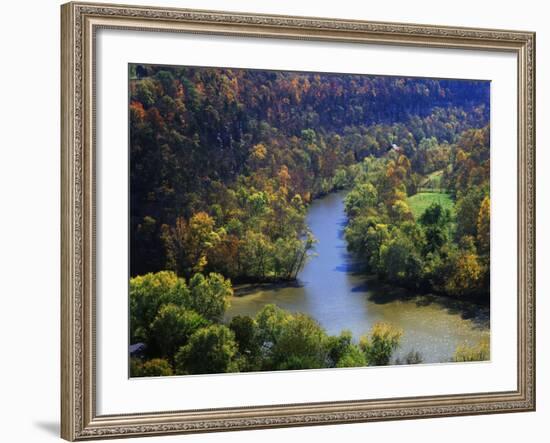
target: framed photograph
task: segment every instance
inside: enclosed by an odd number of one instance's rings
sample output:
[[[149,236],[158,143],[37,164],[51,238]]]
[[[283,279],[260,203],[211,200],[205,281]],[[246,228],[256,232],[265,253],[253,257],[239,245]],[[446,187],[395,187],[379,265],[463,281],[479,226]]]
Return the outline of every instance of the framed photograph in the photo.
[[[76,440],[527,411],[535,409],[535,34],[530,32],[81,3],[62,5],[62,438]]]

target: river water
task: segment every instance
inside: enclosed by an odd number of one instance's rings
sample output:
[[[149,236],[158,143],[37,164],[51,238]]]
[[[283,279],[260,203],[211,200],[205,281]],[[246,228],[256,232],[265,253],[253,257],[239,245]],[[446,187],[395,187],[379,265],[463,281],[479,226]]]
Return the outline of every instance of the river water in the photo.
[[[384,321],[399,327],[404,331],[400,347],[392,357],[402,359],[411,351],[420,352],[424,363],[448,362],[452,357],[457,346],[465,343],[474,345],[489,334],[489,307],[438,296],[420,295],[398,288],[383,286],[359,273],[360,266],[347,251],[343,232],[347,221],[343,200],[345,193],[341,192],[328,195],[313,202],[308,211],[307,222],[318,242],[315,247],[315,255],[311,257],[298,276],[298,282],[291,284],[267,285],[246,285],[237,287],[226,315],[226,321],[237,315],[253,316],[265,305],[271,303],[289,311],[306,313],[318,321],[330,335],[335,335],[346,329],[351,331],[355,341],[369,330],[375,322]]]

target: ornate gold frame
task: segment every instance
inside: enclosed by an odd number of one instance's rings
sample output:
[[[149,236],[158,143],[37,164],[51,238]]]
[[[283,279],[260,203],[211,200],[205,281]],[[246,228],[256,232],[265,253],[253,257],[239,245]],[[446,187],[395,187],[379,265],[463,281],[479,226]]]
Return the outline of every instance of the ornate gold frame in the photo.
[[[62,218],[61,387],[61,436],[68,440],[199,432],[342,423],[522,411],[533,411],[535,407],[535,34],[531,32],[479,29],[266,15],[83,3],[69,3],[61,6],[62,138]],[[95,411],[94,327],[95,267],[94,76],[94,35],[99,28],[178,32],[384,44],[513,52],[518,58],[518,381],[516,391],[376,400],[331,402],[120,415],[98,416]]]

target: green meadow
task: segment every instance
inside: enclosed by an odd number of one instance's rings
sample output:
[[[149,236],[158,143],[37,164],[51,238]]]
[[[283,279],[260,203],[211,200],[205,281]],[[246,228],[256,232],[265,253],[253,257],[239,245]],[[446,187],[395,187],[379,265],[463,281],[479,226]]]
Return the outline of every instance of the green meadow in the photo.
[[[454,203],[451,197],[448,193],[434,192],[420,192],[412,196],[408,197],[408,202],[414,215],[415,219],[418,219],[429,206],[433,203],[438,203],[445,209],[449,209],[453,215],[454,213]]]

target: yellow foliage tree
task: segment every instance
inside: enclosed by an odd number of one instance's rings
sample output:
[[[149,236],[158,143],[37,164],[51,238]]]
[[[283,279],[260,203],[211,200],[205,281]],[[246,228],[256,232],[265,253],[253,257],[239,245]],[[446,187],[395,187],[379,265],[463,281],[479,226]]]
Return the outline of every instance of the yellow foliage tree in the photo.
[[[453,272],[452,273],[447,281],[446,289],[449,294],[458,295],[465,295],[477,292],[480,288],[483,277],[483,269],[476,254],[469,252],[463,252],[458,257],[455,263]]]
[[[217,246],[225,235],[223,230],[215,231],[215,221],[211,216],[206,213],[201,211],[193,215],[188,223],[183,217],[178,217],[174,226],[170,227],[166,226],[163,227],[163,239],[167,250],[168,262],[168,266],[172,269],[177,270],[179,275],[203,271],[207,264],[207,255],[208,251]]]
[[[385,322],[376,322],[367,335],[361,337],[359,345],[361,349],[365,354],[369,366],[380,366],[389,364],[391,356],[400,343],[401,338],[403,334],[403,330]]]
[[[251,154],[251,158],[258,163],[262,161],[266,158],[267,153],[267,149],[264,144],[260,143],[253,146]]]

